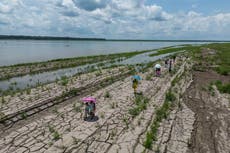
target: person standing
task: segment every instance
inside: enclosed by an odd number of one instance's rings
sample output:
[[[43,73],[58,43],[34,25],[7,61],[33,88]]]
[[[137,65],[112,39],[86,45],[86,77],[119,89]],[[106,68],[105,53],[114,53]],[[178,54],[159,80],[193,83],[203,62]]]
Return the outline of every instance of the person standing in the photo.
[[[165,68],[168,68],[168,59],[166,59],[165,62]]]
[[[173,71],[172,70],[172,60],[170,60],[169,63],[169,72]]]

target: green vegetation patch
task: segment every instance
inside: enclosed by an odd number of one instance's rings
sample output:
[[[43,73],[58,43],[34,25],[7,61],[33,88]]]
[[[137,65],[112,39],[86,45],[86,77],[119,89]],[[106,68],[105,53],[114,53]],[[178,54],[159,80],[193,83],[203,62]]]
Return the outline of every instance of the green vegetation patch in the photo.
[[[223,75],[229,75],[230,73],[230,59],[229,61],[230,57],[230,43],[216,43],[212,44],[209,44],[204,47],[210,48],[215,50],[216,52],[215,58],[213,62],[217,65],[219,66],[214,69],[220,74]]]
[[[164,103],[160,108],[156,110],[156,115],[154,120],[151,126],[150,131],[147,132],[145,141],[144,142],[144,147],[150,149],[152,148],[153,141],[157,141],[157,136],[158,128],[160,127],[160,123],[162,120],[167,118],[169,114],[169,111],[172,105],[172,104],[176,99],[175,95],[169,90],[166,94],[165,100]]]
[[[218,90],[222,93],[226,93],[230,94],[230,83],[224,84],[219,80],[218,79],[215,83],[215,85],[216,85]]]
[[[129,114],[133,115],[131,116],[134,117],[140,114],[140,112],[141,112],[147,108],[147,103],[148,105],[149,100],[148,98],[143,96],[144,95],[136,95],[135,99],[134,103],[135,101],[135,106],[133,108],[129,109]]]
[[[199,48],[199,46],[185,45],[187,46],[183,46],[175,48],[170,47],[164,48],[160,50],[156,53],[151,54],[148,56],[155,56],[163,54],[177,52],[185,50],[186,51],[192,51],[198,48]]]

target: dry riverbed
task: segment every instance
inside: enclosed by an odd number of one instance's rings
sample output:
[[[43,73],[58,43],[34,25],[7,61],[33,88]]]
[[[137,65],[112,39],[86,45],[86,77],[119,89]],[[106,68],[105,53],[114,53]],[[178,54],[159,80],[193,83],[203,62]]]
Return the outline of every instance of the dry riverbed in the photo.
[[[18,94],[4,97],[4,103],[1,103],[1,112],[2,118],[15,114],[19,114],[2,122],[0,128],[0,152],[5,153],[30,153],[34,152],[38,153],[42,152],[51,153],[88,153],[92,152],[97,153],[115,153],[170,152],[179,153],[202,152],[227,152],[230,150],[229,133],[229,95],[225,94],[220,94],[214,86],[215,95],[201,93],[202,88],[196,87],[203,83],[197,81],[197,75],[192,70],[194,64],[192,60],[183,56],[178,56],[174,65],[174,69],[173,73],[169,73],[166,67],[162,67],[162,73],[161,77],[155,77],[152,67],[146,70],[148,71],[142,73],[138,73],[142,78],[141,82],[138,88],[138,95],[134,95],[132,87],[131,76],[131,69],[125,66],[113,68],[76,76],[71,78],[64,78],[59,81],[31,89]],[[92,121],[83,121],[84,109],[81,100],[82,96],[95,96],[97,100],[96,118]],[[164,107],[166,103],[170,105],[165,112],[165,116],[158,121],[157,132],[154,139],[151,139],[151,145],[147,145],[147,136],[154,126],[159,115],[160,110]],[[29,108],[36,108],[35,106],[44,104],[48,105],[52,100],[63,95],[60,103],[55,103],[38,111],[30,112]],[[76,91],[75,96],[66,95],[71,91]],[[167,94],[171,93],[171,101],[167,101]],[[202,100],[203,96],[208,99],[206,101]],[[98,87],[92,91],[93,86]],[[205,136],[209,138],[204,140]],[[162,65],[164,61],[160,61]]]

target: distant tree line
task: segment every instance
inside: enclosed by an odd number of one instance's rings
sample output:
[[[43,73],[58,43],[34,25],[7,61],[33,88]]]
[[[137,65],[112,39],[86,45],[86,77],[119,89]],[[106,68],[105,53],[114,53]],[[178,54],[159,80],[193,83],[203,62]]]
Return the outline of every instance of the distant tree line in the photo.
[[[96,38],[89,38],[71,37],[63,37],[45,36],[33,36],[15,35],[0,35],[0,40],[32,40],[89,40],[106,41],[144,41],[161,42],[230,42],[229,40],[155,40],[137,39],[114,39]]]
[[[0,39],[16,40],[106,40],[103,38],[82,38],[78,37],[80,38],[76,37],[61,37],[45,36],[32,36],[16,35],[0,35]]]

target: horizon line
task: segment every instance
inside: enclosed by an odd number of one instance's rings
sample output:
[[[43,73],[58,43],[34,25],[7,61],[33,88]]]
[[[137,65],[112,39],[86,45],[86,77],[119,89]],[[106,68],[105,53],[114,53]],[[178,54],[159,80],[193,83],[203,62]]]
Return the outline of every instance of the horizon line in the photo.
[[[109,41],[172,41],[177,42],[175,41],[193,42],[230,42],[230,40],[216,40],[198,39],[115,39],[111,38],[111,39],[106,38],[92,37],[78,37],[60,36],[48,36],[36,35],[38,36],[30,35],[0,35],[0,40],[8,40],[6,39],[15,40],[92,40]]]

